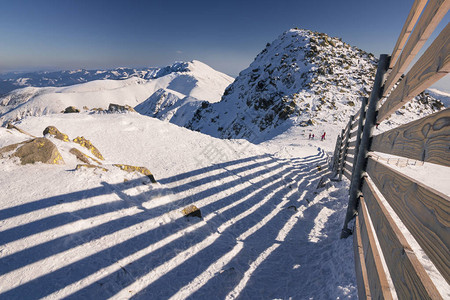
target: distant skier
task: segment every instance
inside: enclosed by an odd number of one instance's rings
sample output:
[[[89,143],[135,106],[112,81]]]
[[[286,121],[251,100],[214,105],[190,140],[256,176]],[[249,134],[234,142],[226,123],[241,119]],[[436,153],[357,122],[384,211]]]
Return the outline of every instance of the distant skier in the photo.
[[[326,133],[325,131],[321,137],[321,141],[325,140]]]
[[[311,139],[312,135],[311,137],[311,133],[309,133],[309,139]]]
[[[312,136],[313,141],[315,136],[313,133]]]

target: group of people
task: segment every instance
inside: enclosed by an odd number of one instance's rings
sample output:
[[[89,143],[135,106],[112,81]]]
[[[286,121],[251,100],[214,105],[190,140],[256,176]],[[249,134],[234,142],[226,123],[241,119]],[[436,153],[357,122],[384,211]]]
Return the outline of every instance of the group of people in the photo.
[[[326,132],[324,132],[321,137],[321,141],[325,140],[326,134]],[[309,139],[314,139],[315,137],[316,136],[312,133],[309,134]]]

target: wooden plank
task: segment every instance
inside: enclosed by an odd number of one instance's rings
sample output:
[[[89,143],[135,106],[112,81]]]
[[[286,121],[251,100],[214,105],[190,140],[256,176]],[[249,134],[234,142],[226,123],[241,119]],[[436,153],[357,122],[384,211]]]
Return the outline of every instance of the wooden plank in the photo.
[[[371,148],[372,151],[377,151],[413,159],[442,165],[450,167],[450,107],[429,116],[398,127],[373,137]]]
[[[446,14],[450,7],[450,0],[436,0],[434,1],[429,1],[422,15],[401,54],[386,81],[383,96],[386,96],[394,85],[405,71],[411,62],[423,46],[441,20]]]
[[[367,213],[364,198],[360,197],[360,205],[358,209],[358,216],[361,233],[361,238],[367,271],[371,297],[374,299],[392,299],[392,297],[380,256],[377,248],[373,232],[369,222],[369,217]]]
[[[357,110],[359,111],[354,115],[354,120],[359,120],[359,115],[360,117],[361,110]]]
[[[416,0],[413,4],[409,14],[406,20],[392,53],[389,67],[391,70],[395,62],[399,56],[402,50],[416,23],[421,13],[427,2],[427,0]]]
[[[445,279],[450,284],[450,197],[438,192],[416,180],[409,177],[369,157],[367,168],[368,174],[394,210]]]
[[[353,243],[354,247],[354,256],[356,276],[357,281],[358,295],[358,299],[371,299],[370,293],[367,271],[364,259],[364,254],[362,246],[360,229],[358,216],[356,216],[356,220],[354,232],[354,239]]]
[[[347,179],[351,180],[351,174],[348,170],[344,168],[342,173]]]
[[[381,123],[385,119],[390,116],[393,112],[409,101],[434,83],[446,75],[450,70],[450,22],[447,25],[431,45],[414,65],[405,77],[399,84],[397,88],[393,90],[391,94],[379,110],[377,119],[377,123]]]
[[[378,196],[371,183],[365,177],[362,189],[364,196],[365,202],[372,218],[372,223],[375,231],[394,285],[399,299],[442,299],[435,286],[426,272],[422,264],[421,264],[403,235]]]

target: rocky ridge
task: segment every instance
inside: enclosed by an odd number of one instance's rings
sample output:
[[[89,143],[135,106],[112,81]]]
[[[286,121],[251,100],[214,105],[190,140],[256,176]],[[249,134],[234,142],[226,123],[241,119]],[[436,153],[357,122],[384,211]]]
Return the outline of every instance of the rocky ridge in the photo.
[[[377,59],[371,54],[350,45],[337,38],[331,37],[325,34],[301,29],[292,29],[285,32],[262,50],[248,68],[242,71],[236,79],[226,90],[220,102],[212,104],[204,103],[195,113],[194,118],[185,125],[188,128],[222,138],[243,138],[256,142],[269,138],[290,126],[312,126],[318,124],[328,124],[342,126],[360,107],[360,97],[368,97],[373,84],[376,69]],[[418,97],[411,107],[415,109],[419,106],[421,110],[429,112],[438,109],[439,105],[434,105],[435,100],[423,95]]]

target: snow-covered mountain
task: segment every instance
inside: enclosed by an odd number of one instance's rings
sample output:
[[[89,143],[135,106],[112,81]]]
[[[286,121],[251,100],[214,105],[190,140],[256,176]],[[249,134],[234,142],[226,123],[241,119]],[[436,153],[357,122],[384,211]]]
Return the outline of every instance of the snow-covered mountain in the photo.
[[[436,89],[430,89],[432,88],[428,89],[424,92],[426,93],[430,96],[441,101],[444,105],[446,108],[450,107],[450,93],[447,93],[443,91]]]
[[[139,108],[143,113],[151,111],[146,106],[156,105],[161,93],[170,93],[177,96],[177,100],[170,103],[177,110],[187,102],[194,113],[203,101],[215,102],[219,101],[226,87],[234,80],[227,75],[217,71],[203,63],[195,60],[191,62],[179,62],[169,67],[160,69],[149,79],[138,77],[133,77],[123,80],[97,80],[66,87],[28,87],[15,90],[0,99],[0,120],[3,124],[9,121],[20,119],[26,116],[32,115],[36,116],[60,112],[69,106],[74,106],[80,109],[107,108],[110,103],[123,105],[127,104],[133,107],[145,101]]]
[[[165,69],[167,76],[170,67],[162,68],[158,68],[119,68],[108,70],[87,70],[83,69],[77,70],[51,71],[43,71],[23,73],[8,73],[0,75],[0,95],[5,94],[15,89],[29,86],[36,87],[46,87],[50,86],[59,87],[72,85],[97,80],[111,79],[112,80],[121,80],[133,77],[148,79],[155,78],[163,74],[162,70]]]
[[[360,107],[360,97],[367,97],[372,87],[376,68],[377,59],[371,54],[345,43],[341,39],[329,37],[328,35],[307,30],[293,29],[285,32],[274,41],[267,44],[265,48],[255,59],[248,68],[242,71],[233,83],[227,88],[221,101],[215,104],[206,104],[200,107],[186,127],[221,138],[243,138],[256,142],[265,140],[295,125],[303,127],[320,124],[331,124],[341,128],[347,121],[350,115],[355,113]],[[422,113],[429,113],[439,108],[429,105],[434,99],[423,99],[423,95],[411,104],[413,108],[418,104]]]

